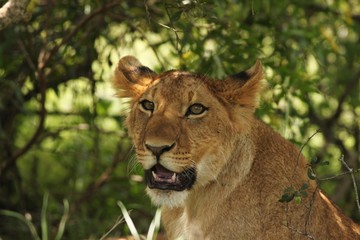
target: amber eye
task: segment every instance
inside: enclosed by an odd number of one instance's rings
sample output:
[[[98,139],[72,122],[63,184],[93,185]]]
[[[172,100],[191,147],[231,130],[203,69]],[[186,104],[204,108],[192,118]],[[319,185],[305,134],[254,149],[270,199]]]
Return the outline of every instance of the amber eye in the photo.
[[[140,103],[141,107],[145,110],[147,111],[151,111],[151,113],[154,109],[154,103],[148,100],[142,100]]]
[[[187,116],[192,115],[199,115],[203,113],[209,109],[201,104],[197,103],[196,103],[192,105],[188,108],[188,109],[185,115]]]

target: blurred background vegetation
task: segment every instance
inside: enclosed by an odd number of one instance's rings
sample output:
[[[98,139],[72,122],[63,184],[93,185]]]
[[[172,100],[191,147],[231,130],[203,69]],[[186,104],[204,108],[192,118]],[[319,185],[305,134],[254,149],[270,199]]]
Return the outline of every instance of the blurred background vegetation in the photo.
[[[300,147],[319,129],[318,133],[304,147],[303,152],[308,159],[315,159],[322,164],[315,169],[319,179],[339,175],[349,170],[339,161],[343,154],[345,162],[356,172],[360,167],[360,7],[358,0],[252,0],[248,1],[232,0],[116,0],[112,1],[90,0],[30,0],[27,9],[27,18],[0,30],[0,209],[17,212],[33,223],[37,232],[45,222],[49,231],[44,233],[42,239],[54,239],[62,217],[67,216],[63,239],[98,239],[108,231],[122,214],[116,203],[120,199],[128,209],[133,209],[131,215],[139,231],[146,232],[156,210],[145,195],[141,169],[136,166],[131,142],[123,125],[125,105],[115,97],[110,83],[114,67],[121,56],[132,54],[157,72],[174,68],[204,73],[216,78],[221,78],[248,68],[260,57],[265,67],[268,89],[262,96],[262,103],[256,114],[284,136]],[[356,205],[354,183],[348,173],[319,183],[326,193],[355,221],[360,222],[360,217]],[[0,239],[32,239],[29,229],[20,219],[0,214]],[[119,224],[109,236],[120,236],[130,234],[126,224]],[[69,202],[68,216],[63,212]],[[0,0],[1,6],[8,1]],[[356,182],[360,177],[355,172]]]

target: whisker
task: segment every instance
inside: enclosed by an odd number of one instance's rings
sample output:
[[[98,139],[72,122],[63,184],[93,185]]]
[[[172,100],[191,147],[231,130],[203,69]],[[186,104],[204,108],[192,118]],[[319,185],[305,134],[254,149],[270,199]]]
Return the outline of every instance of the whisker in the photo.
[[[138,167],[139,163],[137,160],[137,158],[135,154],[132,154],[132,155],[129,160],[127,168],[127,171],[129,175],[134,172],[136,171],[134,170]]]

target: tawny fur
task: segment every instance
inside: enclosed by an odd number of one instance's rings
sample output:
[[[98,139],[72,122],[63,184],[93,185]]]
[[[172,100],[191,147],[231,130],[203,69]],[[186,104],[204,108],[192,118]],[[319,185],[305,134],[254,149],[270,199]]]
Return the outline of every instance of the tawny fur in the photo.
[[[175,172],[180,172],[189,167],[196,167],[197,179],[192,188],[181,192],[147,189],[147,192],[154,203],[162,206],[163,212],[162,220],[168,239],[320,239],[360,239],[360,228],[340,211],[317,187],[316,183],[310,180],[306,174],[307,163],[297,148],[278,134],[265,124],[254,117],[253,112],[257,105],[257,98],[262,87],[263,72],[261,63],[257,62],[252,68],[242,74],[217,81],[204,76],[182,71],[169,71],[158,75],[143,66],[134,57],[128,56],[121,59],[115,73],[114,86],[120,97],[130,97],[131,110],[126,123],[134,143],[139,161],[145,169],[149,169],[156,164],[156,158],[144,147],[145,143],[158,146],[176,144],[172,150],[161,155],[159,162],[168,169]],[[304,183],[308,184],[307,197],[302,199],[301,205],[292,201],[288,203],[282,203],[278,201],[285,189],[291,186],[298,190]],[[204,114],[193,116],[186,116],[187,107],[195,103],[200,103],[209,108]],[[153,102],[155,107],[152,112],[142,109],[139,102],[145,99]]]

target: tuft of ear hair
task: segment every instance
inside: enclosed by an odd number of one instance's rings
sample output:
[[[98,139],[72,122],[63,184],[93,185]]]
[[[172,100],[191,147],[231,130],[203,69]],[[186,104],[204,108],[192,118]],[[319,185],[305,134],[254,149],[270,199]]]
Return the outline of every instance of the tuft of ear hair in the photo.
[[[147,88],[153,81],[157,76],[157,74],[147,67],[142,65],[135,57],[131,56],[126,56],[120,59],[116,69],[115,70],[115,75],[113,79],[113,86],[116,91],[116,95],[121,98],[129,98],[134,99],[140,96]]]
[[[226,101],[232,104],[238,105],[241,107],[253,110],[258,106],[258,97],[260,93],[264,86],[263,80],[264,78],[263,68],[259,59],[253,66],[247,70],[234,75],[228,77],[222,81],[220,81],[221,86],[219,90],[220,93]]]

